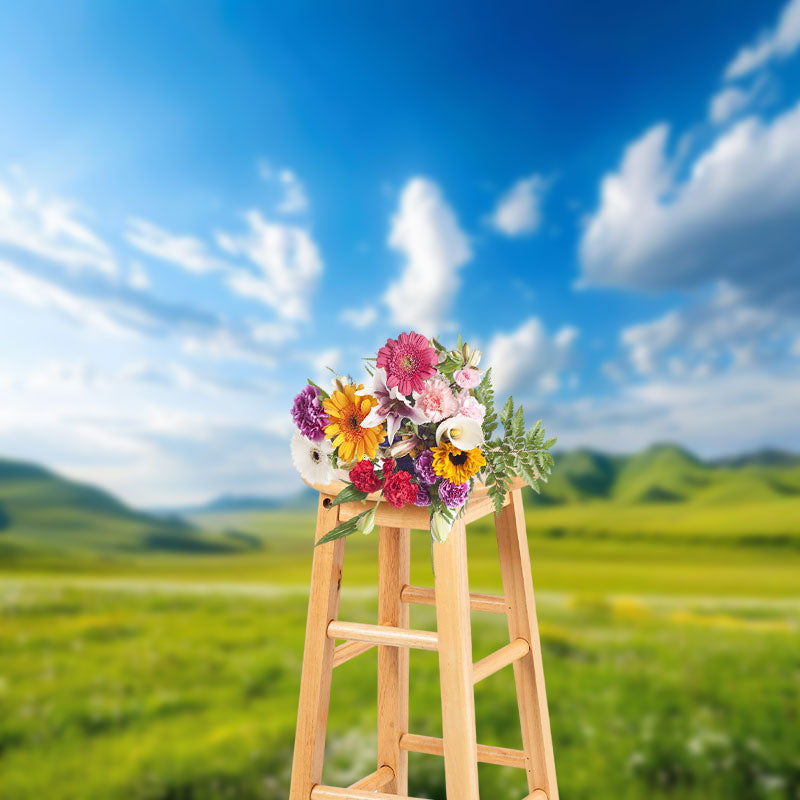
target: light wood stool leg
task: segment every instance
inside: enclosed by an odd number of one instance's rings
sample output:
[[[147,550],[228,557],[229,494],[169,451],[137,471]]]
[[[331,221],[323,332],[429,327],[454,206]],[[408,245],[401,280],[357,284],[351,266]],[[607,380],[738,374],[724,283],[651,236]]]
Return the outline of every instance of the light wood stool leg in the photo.
[[[442,709],[443,743],[447,797],[456,800],[479,800],[476,730],[472,665],[472,651],[465,523],[461,520],[457,520],[446,542],[433,546],[435,593],[439,647],[439,661]]]
[[[558,800],[558,793],[543,668],[523,507],[520,488],[511,492],[511,501],[496,518],[496,529],[503,586],[507,610],[510,639],[523,638],[530,643],[529,653],[513,665],[526,762],[526,768],[529,791],[543,790],[549,800]]]
[[[341,538],[314,549],[297,722],[289,800],[309,800],[313,786],[321,782],[333,666],[334,640],[327,638],[327,625],[337,617],[339,601],[345,538]],[[320,494],[315,542],[338,524],[338,507],[325,508],[326,496]]]
[[[377,767],[390,766],[396,777],[382,790],[387,793],[408,794],[408,753],[399,749],[400,737],[408,732],[409,678],[409,648],[378,645],[378,716]],[[410,529],[381,527],[379,531],[379,573],[378,624],[409,629],[409,606],[401,601],[401,589],[410,582]]]

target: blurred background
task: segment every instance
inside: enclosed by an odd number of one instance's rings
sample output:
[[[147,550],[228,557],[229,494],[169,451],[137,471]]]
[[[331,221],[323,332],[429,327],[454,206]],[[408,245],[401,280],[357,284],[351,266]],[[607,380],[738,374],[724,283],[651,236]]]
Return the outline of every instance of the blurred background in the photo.
[[[287,797],[316,506],[291,466],[289,406],[307,377],[328,381],[327,367],[360,376],[360,359],[404,329],[481,347],[500,395],[512,394],[559,439],[555,475],[541,497],[525,497],[561,797],[798,800],[800,787],[800,0],[513,3],[32,2],[0,7],[0,792],[5,800],[184,800]],[[343,786],[375,769],[375,651],[335,671],[326,781]],[[348,540],[341,616],[367,622],[375,619],[377,536]],[[479,742],[521,746],[513,683],[505,670],[477,687]],[[413,652],[411,731],[439,735],[438,673],[434,655]],[[497,591],[500,581],[492,529],[479,523],[469,530],[472,590]],[[444,800],[442,760],[412,754],[410,794]],[[519,771],[481,765],[482,797],[515,800],[527,793]],[[505,625],[484,616],[473,619],[476,659],[505,642]],[[413,537],[413,581],[431,586],[428,537]],[[412,626],[434,626],[430,609],[415,608]]]

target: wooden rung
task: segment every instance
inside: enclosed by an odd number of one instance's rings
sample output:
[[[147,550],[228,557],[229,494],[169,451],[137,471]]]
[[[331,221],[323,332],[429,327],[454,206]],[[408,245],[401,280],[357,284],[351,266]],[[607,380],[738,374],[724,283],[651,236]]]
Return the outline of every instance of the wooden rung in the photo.
[[[473,664],[473,683],[477,683],[508,665],[526,656],[530,650],[530,644],[523,638],[516,638],[512,642]]]
[[[546,792],[540,789],[537,789],[525,797],[524,800],[549,800]]]
[[[311,790],[311,800],[422,800],[422,798],[417,798],[404,795],[390,794],[379,792],[366,791],[350,788],[340,788],[317,784]]]
[[[525,769],[525,753],[520,750],[477,744],[477,757],[480,762],[521,768]],[[400,737],[400,748],[405,751],[443,756],[444,752],[442,738],[406,733]]]
[[[502,596],[474,593],[470,593],[470,608],[474,610],[501,614],[505,614],[507,610],[505,600]],[[401,600],[406,603],[436,606],[434,589],[415,586],[405,585],[401,591]]]
[[[432,650],[438,650],[438,636],[436,632],[401,628],[389,626],[365,624],[334,620],[329,623],[327,630],[327,636],[331,639],[343,639],[374,644]]]
[[[377,770],[352,784],[347,788],[374,792],[383,788],[395,778],[395,772],[389,765],[381,765]]]
[[[372,649],[375,645],[370,643],[353,641],[348,641],[341,645],[337,646],[334,650],[333,667],[336,667],[354,658],[359,655]]]

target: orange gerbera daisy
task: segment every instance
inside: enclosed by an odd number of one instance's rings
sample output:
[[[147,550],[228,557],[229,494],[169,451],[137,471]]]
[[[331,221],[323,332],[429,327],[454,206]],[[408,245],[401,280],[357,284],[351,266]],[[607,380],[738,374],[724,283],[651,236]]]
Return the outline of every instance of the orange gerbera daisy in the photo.
[[[365,455],[372,460],[375,456],[378,445],[384,438],[384,424],[367,428],[360,426],[362,422],[377,403],[377,399],[371,396],[358,396],[354,393],[363,389],[363,385],[350,384],[344,386],[342,391],[334,391],[329,398],[324,399],[323,406],[330,419],[330,423],[324,429],[325,437],[332,440],[332,446],[338,449],[339,460],[346,463],[355,460],[361,460]]]

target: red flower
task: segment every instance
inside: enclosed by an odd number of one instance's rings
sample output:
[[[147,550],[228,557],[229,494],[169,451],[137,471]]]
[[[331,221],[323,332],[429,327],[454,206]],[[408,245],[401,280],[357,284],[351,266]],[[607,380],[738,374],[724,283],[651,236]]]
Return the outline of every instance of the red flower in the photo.
[[[388,458],[383,460],[382,467],[382,473],[384,478],[388,478],[394,471],[396,466],[396,462],[393,458]]]
[[[394,508],[399,509],[408,504],[413,504],[417,496],[417,486],[412,482],[410,473],[401,470],[388,477],[385,483],[383,496]]]
[[[363,459],[352,468],[349,473],[349,478],[358,490],[363,492],[370,493],[376,491],[382,487],[382,479],[375,473],[373,463],[367,459]]]

